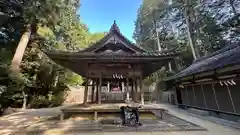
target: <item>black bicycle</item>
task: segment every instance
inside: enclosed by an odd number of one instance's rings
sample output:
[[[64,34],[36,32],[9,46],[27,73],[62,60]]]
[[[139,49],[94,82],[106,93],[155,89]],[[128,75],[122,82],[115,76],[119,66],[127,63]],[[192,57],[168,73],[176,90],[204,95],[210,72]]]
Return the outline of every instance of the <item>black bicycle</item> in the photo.
[[[121,113],[122,125],[127,126],[137,126],[142,125],[139,122],[139,108],[142,108],[140,107],[135,107],[123,106],[119,109],[121,109]]]

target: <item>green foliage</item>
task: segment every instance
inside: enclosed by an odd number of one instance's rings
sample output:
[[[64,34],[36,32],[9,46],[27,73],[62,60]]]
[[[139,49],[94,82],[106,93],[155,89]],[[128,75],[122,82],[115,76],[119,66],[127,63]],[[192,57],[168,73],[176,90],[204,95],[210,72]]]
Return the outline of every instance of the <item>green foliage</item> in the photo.
[[[80,4],[79,0],[20,0],[17,1],[13,0],[10,1],[4,0],[0,4],[1,12],[11,17],[3,23],[0,24],[0,42],[1,46],[0,51],[0,105],[5,108],[9,106],[16,107],[22,107],[24,99],[27,99],[27,108],[35,108],[59,106],[64,100],[68,85],[80,85],[84,82],[82,77],[52,62],[41,50],[46,50],[75,51],[88,47],[89,44],[97,41],[103,37],[104,33],[96,33],[91,34],[88,30],[87,26],[81,22],[77,11]],[[22,63],[21,62],[20,72],[15,73],[9,71],[9,65],[21,36],[27,26],[31,26],[32,34],[30,41],[25,51]]]
[[[82,85],[83,81],[83,78],[80,76],[72,72],[68,71],[67,78],[66,78],[69,86],[70,85]]]
[[[144,48],[148,50],[157,50],[157,38],[155,28],[157,27],[159,31],[159,38],[161,47],[165,49],[169,49],[176,48],[180,50],[180,54],[172,64],[173,70],[176,72],[192,64],[193,60],[192,52],[189,45],[188,28],[193,41],[193,45],[197,55],[201,56],[205,56],[215,51],[224,47],[227,41],[239,41],[239,31],[238,33],[240,21],[239,18],[239,8],[240,2],[236,0],[217,0],[213,1],[209,0],[202,1],[198,0],[143,0],[142,4],[138,11],[137,18],[135,24],[135,30],[133,36],[137,43]],[[147,80],[153,80],[149,82],[155,82],[157,77],[153,76]],[[189,21],[189,25],[186,24],[186,17]]]
[[[92,44],[98,41],[103,38],[105,34],[103,33],[92,33],[94,34],[90,34],[89,38],[88,42],[89,40],[89,44]]]
[[[60,105],[64,102],[65,98],[65,93],[66,92],[62,91],[56,94],[49,94],[48,97],[44,96],[33,96],[31,101],[29,102],[28,107],[31,108],[43,108],[52,107],[56,107]]]
[[[45,108],[50,106],[51,102],[44,96],[34,96],[32,100],[30,102],[28,106],[30,108]]]

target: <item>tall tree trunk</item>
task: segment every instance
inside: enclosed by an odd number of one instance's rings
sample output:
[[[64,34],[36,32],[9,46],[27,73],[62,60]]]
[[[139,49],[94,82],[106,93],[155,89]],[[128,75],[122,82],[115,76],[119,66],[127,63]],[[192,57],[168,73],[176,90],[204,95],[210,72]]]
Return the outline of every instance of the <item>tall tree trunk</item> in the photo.
[[[12,58],[11,69],[13,71],[19,71],[19,67],[21,62],[26,48],[30,38],[31,34],[31,28],[29,25],[26,29],[26,30],[23,34],[20,40],[14,55],[13,60]]]
[[[185,0],[185,5],[184,3],[185,7],[185,10],[184,14],[186,22],[187,28],[188,38],[189,40],[189,44],[191,48],[194,60],[196,60],[198,56],[197,56],[194,43],[193,41],[193,37],[192,24],[190,20],[189,12],[190,8],[190,6],[189,1],[191,0]]]

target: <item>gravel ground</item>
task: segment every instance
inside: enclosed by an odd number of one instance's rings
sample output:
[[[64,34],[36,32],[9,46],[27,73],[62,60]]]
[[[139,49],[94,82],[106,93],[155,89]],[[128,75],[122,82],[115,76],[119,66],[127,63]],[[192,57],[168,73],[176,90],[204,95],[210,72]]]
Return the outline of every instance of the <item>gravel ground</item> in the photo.
[[[163,120],[150,120],[148,119],[140,121],[144,124],[142,126],[137,128],[129,127],[123,127],[118,125],[114,125],[100,124],[92,121],[86,120],[76,119],[78,120],[70,119],[62,121],[52,120],[46,120],[46,118],[59,115],[60,111],[60,108],[39,109],[35,110],[30,110],[23,112],[19,112],[11,115],[5,116],[0,118],[0,135],[78,135],[83,134],[98,135],[102,134],[106,135],[110,134],[119,135],[123,135],[127,133],[131,135],[135,134],[142,135],[140,134],[149,135],[153,135],[157,134],[166,135],[213,135],[239,135],[240,131],[227,127],[222,126],[199,118],[194,117],[183,111],[175,107],[164,105],[155,104],[168,110],[169,114],[164,114]]]

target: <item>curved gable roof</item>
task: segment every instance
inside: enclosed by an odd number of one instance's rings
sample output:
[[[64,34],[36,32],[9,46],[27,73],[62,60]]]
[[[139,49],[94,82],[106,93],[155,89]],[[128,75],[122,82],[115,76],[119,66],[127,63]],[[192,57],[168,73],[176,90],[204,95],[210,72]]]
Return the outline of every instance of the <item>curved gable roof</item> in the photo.
[[[94,52],[94,51],[99,49],[103,47],[110,42],[113,42],[120,43],[125,47],[132,50],[136,53],[141,53],[148,52],[142,48],[141,48],[137,46],[129,40],[121,33],[119,28],[116,23],[116,21],[115,20],[109,31],[107,35],[106,35],[100,40],[87,48],[78,52],[81,52],[79,53],[84,52]]]

